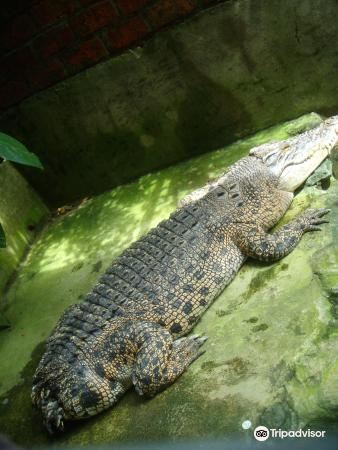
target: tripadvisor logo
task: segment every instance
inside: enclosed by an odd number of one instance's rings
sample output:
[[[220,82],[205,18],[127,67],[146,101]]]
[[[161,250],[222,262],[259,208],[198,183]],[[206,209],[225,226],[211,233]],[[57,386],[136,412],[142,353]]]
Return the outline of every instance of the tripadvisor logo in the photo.
[[[320,438],[325,437],[326,431],[320,430],[313,430],[309,429],[305,430],[300,429],[296,430],[288,430],[290,431],[279,429],[273,429],[275,428],[269,429],[264,426],[257,426],[254,431],[254,436],[256,440],[261,441],[266,441],[269,437],[282,439],[287,438]]]
[[[264,426],[259,426],[255,428],[254,432],[254,436],[256,440],[260,441],[264,441],[268,439],[270,434],[270,433],[269,429]]]

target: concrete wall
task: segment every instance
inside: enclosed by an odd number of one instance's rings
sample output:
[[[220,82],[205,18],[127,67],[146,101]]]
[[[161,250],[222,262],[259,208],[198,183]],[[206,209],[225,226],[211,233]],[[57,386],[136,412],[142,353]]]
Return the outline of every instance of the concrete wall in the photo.
[[[23,99],[79,72],[148,39],[160,29],[170,24],[178,22],[212,4],[227,0],[33,0],[2,0],[0,12],[0,111],[19,102]]]
[[[0,205],[0,222],[4,229],[6,235],[7,245],[6,249],[0,249],[0,293],[2,292],[10,278],[39,229],[42,222],[48,214],[48,210],[39,197],[28,184],[19,172],[9,163],[6,162],[0,165],[0,184],[1,188]],[[0,296],[0,304],[3,304],[3,298]]]
[[[13,134],[39,155],[46,169],[41,174],[28,168],[25,173],[32,184],[49,204],[55,205],[96,193],[128,181],[142,174],[200,153],[214,149],[257,130],[310,111],[329,113],[338,111],[337,66],[338,39],[337,32],[338,2],[333,0],[235,0],[220,4],[201,13],[176,27],[157,34],[141,48],[135,49],[98,65],[31,97],[7,112],[0,119],[0,129]]]

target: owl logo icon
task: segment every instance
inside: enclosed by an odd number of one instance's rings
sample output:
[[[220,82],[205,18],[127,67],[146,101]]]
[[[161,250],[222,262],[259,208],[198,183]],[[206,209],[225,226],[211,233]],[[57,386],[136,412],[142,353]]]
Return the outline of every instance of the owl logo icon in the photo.
[[[260,441],[264,441],[268,439],[270,434],[269,429],[264,426],[259,426],[255,428],[254,432],[254,436],[256,440]]]

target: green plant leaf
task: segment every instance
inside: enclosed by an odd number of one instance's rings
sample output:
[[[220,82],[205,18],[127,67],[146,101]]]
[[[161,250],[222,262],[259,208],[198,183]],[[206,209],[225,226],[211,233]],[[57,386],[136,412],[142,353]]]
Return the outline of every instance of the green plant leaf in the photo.
[[[6,239],[4,231],[2,226],[0,223],[0,248],[5,248],[6,246]]]
[[[21,143],[17,140],[10,136],[0,132],[0,155],[3,159],[26,165],[44,169],[38,157],[33,153],[28,151],[28,149]]]

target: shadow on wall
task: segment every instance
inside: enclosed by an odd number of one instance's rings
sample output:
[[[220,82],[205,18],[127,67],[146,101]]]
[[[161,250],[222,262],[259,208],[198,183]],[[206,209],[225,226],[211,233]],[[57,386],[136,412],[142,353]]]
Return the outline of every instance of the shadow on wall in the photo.
[[[45,174],[35,174],[41,180],[48,173],[55,182],[52,193],[55,202],[71,201],[80,198],[89,192],[96,194],[141,175],[151,169],[158,169],[186,158],[203,153],[206,148],[213,149],[219,148],[232,141],[235,137],[252,131],[251,120],[243,105],[233,94],[201,72],[185,54],[180,55],[176,48],[179,44],[171,39],[169,45],[176,58],[180,73],[184,76],[184,97],[177,106],[176,117],[173,131],[167,129],[165,113],[159,113],[164,107],[160,100],[152,99],[155,109],[159,111],[157,118],[153,120],[144,119],[134,132],[114,123],[114,131],[110,133],[99,130],[89,139],[85,141],[79,136],[80,145],[76,146],[76,140],[73,141],[73,147],[65,152],[61,160],[58,155],[48,157]],[[173,139],[171,133],[175,135],[175,147],[168,153],[167,140]],[[65,177],[72,182],[65,183],[60,182]],[[73,124],[74,131],[81,134],[80,128],[76,131]],[[111,117],[108,111],[106,117]]]
[[[182,50],[180,43],[171,38],[168,41],[168,47],[176,56],[180,71],[184,78],[185,82],[186,96],[183,102],[178,106],[178,122],[175,130],[187,154],[195,155],[204,152],[206,148],[218,148],[232,141],[237,136],[246,134],[246,129],[252,131],[252,126],[251,119],[244,106],[235,96],[231,91],[216,83],[209,77],[202,73],[189,57],[186,51]],[[207,125],[212,123],[212,127]]]
[[[52,189],[44,190],[44,194],[53,197],[52,203],[56,204],[77,199],[90,193],[97,194],[116,185],[122,184],[149,171],[161,168],[209,150],[221,147],[238,137],[252,132],[255,127],[244,105],[229,88],[214,80],[212,74],[215,70],[209,70],[208,63],[215,65],[215,54],[204,66],[189,50],[189,45],[180,34],[167,34],[164,53],[162,43],[156,40],[150,48],[144,50],[142,57],[129,60],[128,66],[113,62],[96,69],[97,84],[89,77],[80,76],[63,88],[53,89],[42,98],[44,111],[38,99],[34,99],[22,109],[23,119],[12,118],[14,127],[19,126],[26,138],[31,140],[30,147],[43,149],[46,169],[44,174],[34,174],[34,185],[53,184]],[[231,19],[224,21],[225,36],[219,44],[224,47],[221,54],[227,54],[227,45],[239,47],[246,56],[243,44],[237,43],[237,37],[243,34],[242,25]],[[53,121],[57,126],[49,128],[48,135],[38,127],[46,126]],[[206,53],[212,42],[212,38],[203,42]],[[250,58],[242,56],[248,64],[252,69],[253,63]],[[203,57],[203,47],[196,56]],[[110,83],[116,79],[116,89]],[[81,96],[81,91],[86,86],[86,92]],[[29,179],[32,175],[23,169]],[[49,152],[51,146],[58,150]],[[59,128],[62,122],[62,134]]]

